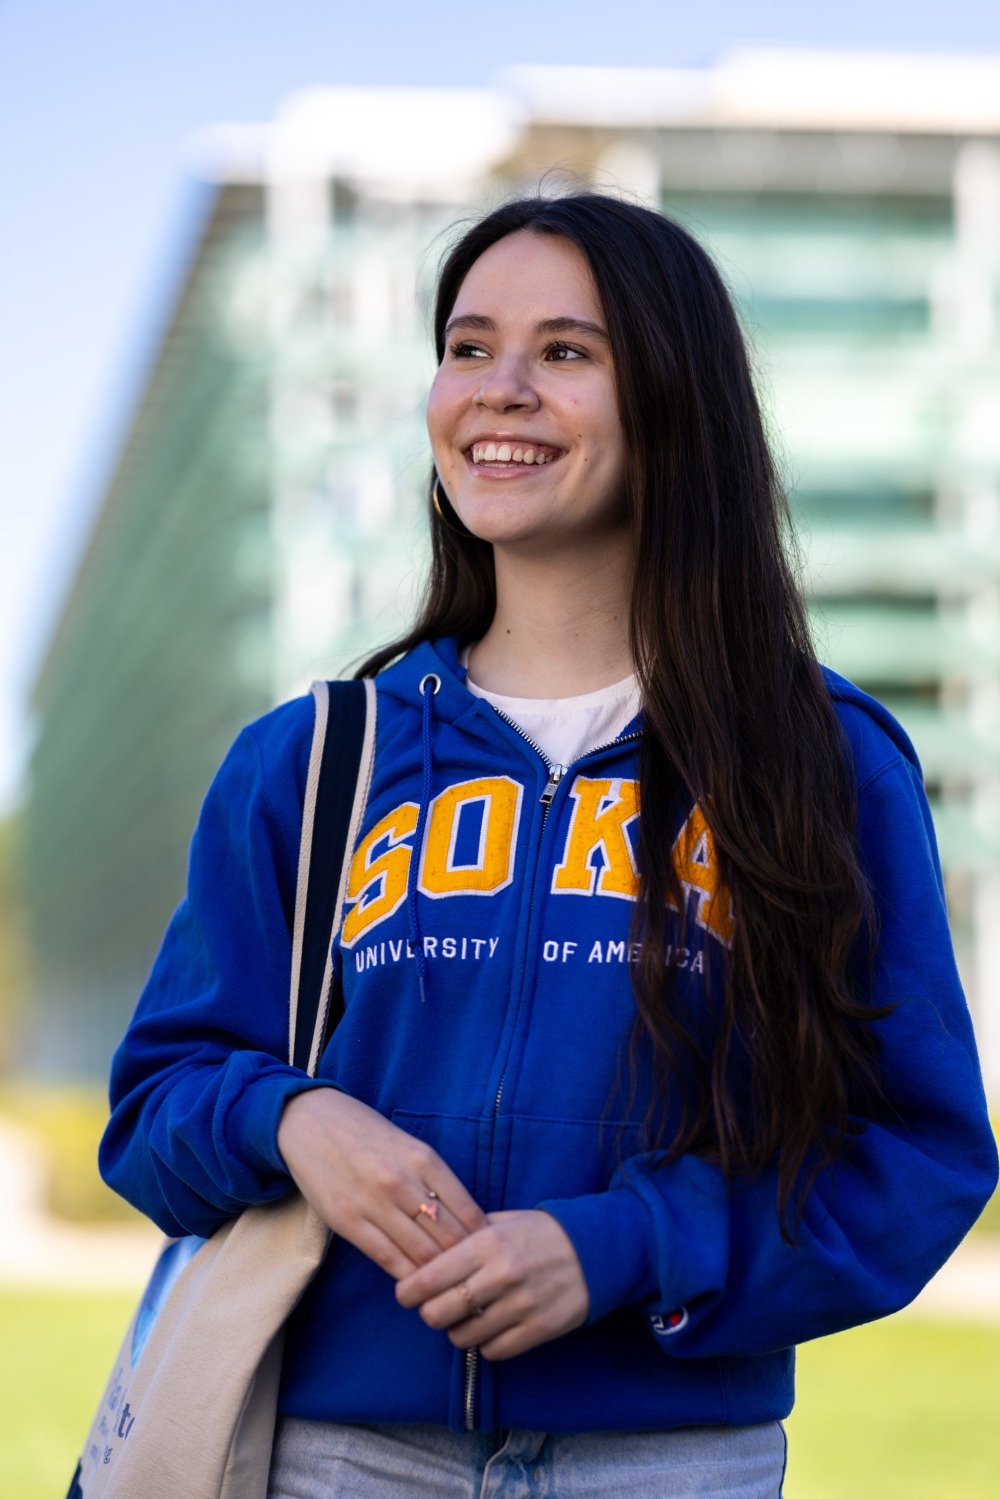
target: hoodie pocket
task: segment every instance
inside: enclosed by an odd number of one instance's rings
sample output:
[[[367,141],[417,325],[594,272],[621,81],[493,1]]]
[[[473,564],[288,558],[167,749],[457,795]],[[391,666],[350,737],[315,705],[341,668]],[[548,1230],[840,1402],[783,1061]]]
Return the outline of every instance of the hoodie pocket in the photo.
[[[640,1124],[611,1120],[576,1120],[517,1115],[498,1118],[495,1129],[491,1181],[491,1206],[508,1209],[529,1208],[546,1199],[584,1196],[606,1190],[621,1162],[637,1152],[642,1132]]]
[[[621,1161],[639,1151],[643,1128],[637,1123],[612,1120],[571,1120],[527,1115],[501,1116],[495,1120],[456,1115],[426,1114],[396,1109],[391,1122],[433,1147],[485,1210],[532,1208],[547,1198],[580,1196],[606,1190]]]
[[[461,1181],[475,1199],[482,1204],[482,1195],[477,1191],[476,1164],[483,1132],[489,1128],[489,1122],[470,1116],[418,1113],[398,1108],[391,1114],[391,1122],[414,1137],[430,1145]]]

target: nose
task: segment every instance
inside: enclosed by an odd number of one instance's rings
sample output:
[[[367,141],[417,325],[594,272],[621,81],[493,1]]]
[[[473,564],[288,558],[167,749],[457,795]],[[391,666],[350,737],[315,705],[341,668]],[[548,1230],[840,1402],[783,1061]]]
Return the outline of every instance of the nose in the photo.
[[[530,376],[530,365],[528,360],[513,352],[494,361],[491,365],[474,397],[475,404],[494,411],[533,410],[539,406],[539,397]]]

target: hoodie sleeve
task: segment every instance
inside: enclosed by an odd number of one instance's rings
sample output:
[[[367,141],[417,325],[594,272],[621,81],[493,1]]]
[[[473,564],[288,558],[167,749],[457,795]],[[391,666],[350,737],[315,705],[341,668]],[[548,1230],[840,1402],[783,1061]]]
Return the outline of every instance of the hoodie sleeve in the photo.
[[[997,1183],[997,1155],[986,1107],[970,1019],[954,962],[931,819],[917,770],[898,755],[868,779],[859,797],[859,840],[881,921],[871,1001],[896,1007],[875,1026],[880,1041],[881,1104],[835,1167],[821,1175],[808,1196],[796,1244],[782,1239],[776,1206],[777,1172],[768,1169],[751,1182],[729,1187],[715,1165],[689,1155],[663,1166],[647,1155],[625,1161],[604,1194],[539,1204],[562,1224],[578,1252],[590,1295],[590,1321],[624,1305],[646,1314],[663,1352],[676,1357],[741,1356],[776,1350],[893,1312],[911,1301],[966,1234]]]
[[[227,756],[206,797],[191,846],[186,895],[169,926],[131,1024],[113,1060],[110,1088],[112,1114],[99,1151],[104,1180],[169,1233],[207,1234],[244,1207],[281,1197],[292,1185],[276,1145],[278,1123],[287,1098],[317,1083],[287,1064],[291,941],[302,798],[312,729],[312,701],[301,698],[244,731]],[[262,742],[281,798],[275,804],[265,783]]]

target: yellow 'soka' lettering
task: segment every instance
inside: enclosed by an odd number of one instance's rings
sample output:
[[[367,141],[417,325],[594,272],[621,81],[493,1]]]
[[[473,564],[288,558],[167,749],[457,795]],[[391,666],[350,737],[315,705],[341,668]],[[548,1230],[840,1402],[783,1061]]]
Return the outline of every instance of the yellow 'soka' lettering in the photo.
[[[522,786],[506,776],[475,779],[449,786],[430,803],[419,877],[419,889],[433,899],[462,895],[492,895],[511,882],[522,795]],[[481,803],[481,821],[475,862],[456,864],[456,846],[463,809],[470,808],[476,803]]]
[[[351,863],[346,899],[353,904],[345,919],[341,936],[342,946],[349,948],[370,929],[393,914],[405,900],[412,848],[402,842],[415,832],[419,809],[415,803],[406,803],[390,812],[375,825],[357,847]],[[373,858],[373,851],[385,839],[387,847]]]
[[[627,829],[638,814],[638,784],[632,779],[603,779],[577,776],[570,792],[574,805],[562,860],[555,870],[551,888],[554,893],[578,893],[607,895],[625,899],[634,899],[638,889],[638,873]],[[599,872],[591,866],[598,847],[602,850],[604,863]]]
[[[682,887],[696,897],[695,918],[697,924],[717,937],[728,947],[731,943],[735,923],[730,895],[720,880],[712,835],[701,807],[696,803],[684,824],[675,842],[673,850],[674,867]]]
[[[507,776],[477,778],[449,786],[429,804],[417,889],[431,899],[496,893],[511,883],[524,788]],[[553,870],[551,891],[635,900],[639,888],[638,869],[628,830],[639,815],[637,781],[578,776],[570,790],[573,806],[561,862]],[[348,911],[340,939],[347,949],[396,912],[406,899],[419,807],[409,801],[387,813],[360,842],[351,861],[347,892]],[[674,864],[681,887],[694,898],[694,921],[729,946],[735,923],[730,895],[721,881],[713,839],[702,809],[694,805],[672,847]],[[476,819],[478,802],[478,825],[465,823],[468,862],[457,862],[463,813]],[[599,849],[603,858],[598,868],[593,862]]]

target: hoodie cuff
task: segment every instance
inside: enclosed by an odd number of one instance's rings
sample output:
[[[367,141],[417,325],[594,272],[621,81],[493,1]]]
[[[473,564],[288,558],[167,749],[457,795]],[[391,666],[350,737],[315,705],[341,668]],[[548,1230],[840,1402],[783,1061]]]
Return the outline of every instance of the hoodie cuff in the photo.
[[[620,1307],[655,1304],[657,1298],[656,1261],[653,1218],[640,1199],[625,1187],[572,1199],[543,1201],[537,1206],[558,1221],[570,1239],[578,1256],[589,1294],[588,1325]]]
[[[277,1139],[279,1125],[286,1105],[291,1098],[302,1092],[332,1086],[285,1064],[259,1074],[245,1088],[229,1110],[225,1120],[224,1132],[228,1156],[243,1162],[260,1178],[290,1180],[290,1174],[278,1148]]]

